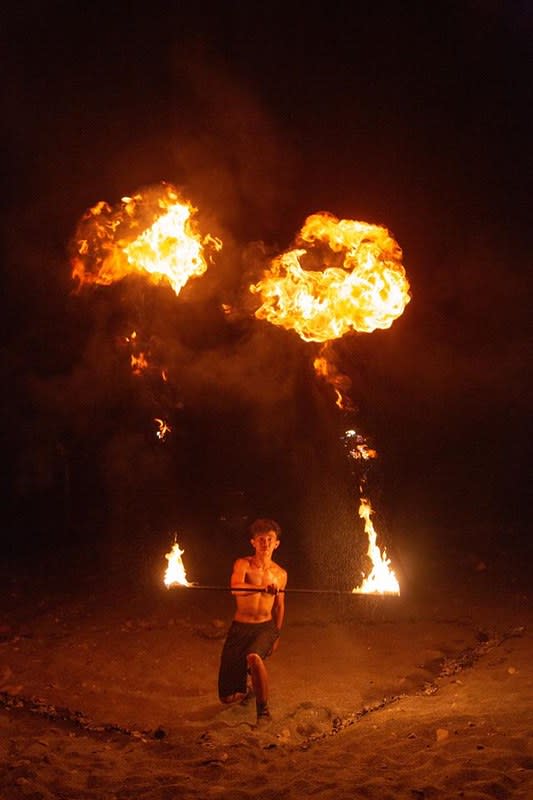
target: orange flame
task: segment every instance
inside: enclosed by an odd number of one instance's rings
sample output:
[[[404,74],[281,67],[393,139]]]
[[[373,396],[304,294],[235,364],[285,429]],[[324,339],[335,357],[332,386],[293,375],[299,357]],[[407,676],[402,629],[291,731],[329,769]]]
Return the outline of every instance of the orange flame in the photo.
[[[313,364],[316,375],[324,379],[334,389],[337,407],[345,411],[355,411],[355,407],[347,392],[350,387],[351,383],[350,379],[338,369],[332,358],[331,348],[329,344],[325,342],[320,349],[320,354],[314,359]]]
[[[367,555],[371,558],[372,569],[369,575],[365,577],[360,586],[353,589],[351,593],[366,594],[400,594],[400,587],[394,572],[390,567],[390,562],[384,549],[382,553],[377,545],[377,535],[371,520],[372,509],[369,501],[365,498],[360,498],[359,515],[365,522],[364,528],[369,540]]]
[[[323,342],[339,338],[350,331],[368,332],[389,328],[395,319],[401,315],[410,299],[408,282],[401,262],[402,250],[386,228],[365,222],[338,219],[327,212],[312,214],[306,220],[296,242],[298,246],[276,257],[268,270],[257,284],[250,286],[250,292],[260,294],[261,304],[255,313],[257,317],[287,329],[294,329],[304,341]]]
[[[185,568],[182,559],[184,552],[176,541],[170,552],[165,555],[168,563],[164,578],[164,582],[167,588],[174,584],[178,584],[182,586],[191,586],[192,584],[187,580]]]
[[[158,438],[162,441],[166,440],[167,435],[172,432],[172,427],[164,420],[160,418],[154,418],[154,422],[158,424],[158,429],[156,433],[157,438]]]
[[[102,200],[87,211],[79,224],[75,239],[76,253],[72,261],[72,275],[81,285],[88,284],[108,285],[136,272],[150,277],[153,283],[168,281],[177,296],[190,278],[204,274],[213,249],[218,251],[222,246],[221,241],[209,235],[202,237],[198,232],[193,218],[197,210],[170,185],[165,184],[130,197],[124,197],[114,209]]]
[[[144,353],[140,352],[138,356],[132,354],[130,360],[132,370],[135,375],[140,375],[148,366],[148,361]]]

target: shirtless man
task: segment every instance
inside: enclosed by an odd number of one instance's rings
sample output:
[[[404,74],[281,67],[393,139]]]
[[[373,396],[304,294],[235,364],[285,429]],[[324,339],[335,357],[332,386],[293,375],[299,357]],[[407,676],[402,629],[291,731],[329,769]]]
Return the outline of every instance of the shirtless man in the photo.
[[[250,526],[251,540],[255,555],[240,558],[235,561],[230,584],[234,595],[236,603],[236,610],[222,651],[218,683],[219,696],[222,702],[227,704],[243,701],[247,696],[247,674],[251,675],[252,686],[255,694],[258,724],[271,719],[268,704],[268,679],[264,661],[277,648],[285,610],[285,596],[283,592],[287,582],[287,572],[272,560],[273,553],[279,546],[281,529],[277,523],[270,519],[258,519]],[[243,591],[251,587],[262,590]]]

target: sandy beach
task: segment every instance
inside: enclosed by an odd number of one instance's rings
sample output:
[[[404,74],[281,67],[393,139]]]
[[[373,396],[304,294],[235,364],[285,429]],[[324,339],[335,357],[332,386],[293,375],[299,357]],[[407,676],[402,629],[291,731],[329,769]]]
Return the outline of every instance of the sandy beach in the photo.
[[[233,610],[230,593],[128,586],[79,586],[77,591],[53,593],[45,581],[31,586],[20,577],[9,581],[0,619],[0,797],[4,800],[118,800],[222,797],[240,800],[286,798],[470,798],[530,798],[533,794],[532,710],[533,704],[531,617],[528,593],[516,583],[474,570],[426,589],[406,591],[400,598],[288,594],[286,623],[278,652],[269,661],[273,723],[257,729],[254,703],[224,708],[216,697],[216,678],[221,646]]]

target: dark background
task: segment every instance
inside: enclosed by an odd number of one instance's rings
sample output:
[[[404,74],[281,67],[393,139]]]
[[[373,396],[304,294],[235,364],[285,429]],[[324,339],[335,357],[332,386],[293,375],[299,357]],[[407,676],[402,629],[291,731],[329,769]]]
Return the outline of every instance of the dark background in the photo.
[[[347,424],[357,426],[380,452],[366,476],[376,512],[375,523],[404,583],[428,580],[427,568],[515,575],[529,561],[530,379],[528,330],[530,275],[531,83],[533,16],[529,2],[352,3],[349,8],[300,4],[132,4],[119,10],[113,4],[27,3],[2,11],[4,189],[2,193],[3,275],[1,324],[4,556],[21,573],[35,565],[53,574],[78,575],[124,572],[158,581],[174,531],[186,549],[189,578],[225,581],[233,558],[246,550],[246,522],[261,514],[277,518],[285,532],[279,558],[300,585],[353,586],[366,544],[357,515],[357,486],[340,439]],[[288,247],[308,214],[322,210],[387,226],[402,246],[413,299],[389,331],[346,336],[334,346],[339,368],[352,380],[350,394],[359,411],[348,419],[336,410],[330,389],[315,379],[311,363],[318,347],[252,318],[246,287],[268,255]],[[225,248],[205,276],[189,283],[180,296],[138,278],[76,293],[69,264],[70,242],[83,211],[101,199],[111,202],[161,180],[173,183],[196,205],[202,230],[221,236]],[[155,364],[169,369],[170,382],[163,387],[157,370],[133,377],[122,338],[136,328]],[[152,418],[163,415],[174,431],[164,443],[156,439]],[[220,303],[232,304],[234,314],[223,315]]]

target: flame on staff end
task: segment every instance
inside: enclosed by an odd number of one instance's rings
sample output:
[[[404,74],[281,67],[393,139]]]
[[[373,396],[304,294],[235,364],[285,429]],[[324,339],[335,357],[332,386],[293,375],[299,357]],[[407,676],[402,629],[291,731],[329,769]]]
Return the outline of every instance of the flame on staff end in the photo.
[[[368,576],[363,575],[364,580],[360,586],[353,589],[353,593],[364,594],[400,594],[400,588],[399,583],[390,565],[385,549],[381,552],[377,544],[377,533],[371,520],[372,510],[370,500],[364,495],[366,484],[366,475],[363,471],[360,481],[359,517],[365,520],[364,529],[368,539],[367,555],[370,560],[372,567]],[[342,439],[347,454],[350,459],[362,465],[377,458],[378,454],[376,450],[368,445],[366,438],[355,430],[351,428],[344,432]]]
[[[339,338],[350,331],[368,332],[389,328],[395,319],[401,315],[410,299],[409,286],[402,262],[402,250],[386,228],[366,222],[351,220],[340,220],[325,211],[308,216],[296,240],[297,247],[277,256],[258,283],[249,287],[250,291],[260,296],[261,304],[255,313],[257,317],[284,328],[295,330],[304,341],[324,342]],[[304,262],[312,268],[308,269],[301,266]]]
[[[87,211],[78,225],[75,237],[75,254],[72,260],[72,275],[81,285],[88,284],[108,285],[134,273],[143,274],[156,284],[167,280],[177,296],[189,279],[205,273],[213,251],[221,250],[222,242],[209,234],[203,236],[198,232],[194,216],[197,211],[190,202],[182,198],[174,187],[168,184],[164,184],[122,199],[114,208],[102,200]]]
[[[394,572],[390,567],[390,562],[384,549],[382,553],[377,545],[377,535],[371,520],[372,509],[369,501],[365,498],[360,498],[359,515],[365,522],[364,528],[369,540],[367,555],[371,558],[372,569],[369,575],[365,577],[360,586],[353,589],[351,593],[364,594],[400,594],[400,586]]]
[[[179,543],[175,541],[172,548],[165,556],[168,562],[168,564],[163,581],[167,587],[176,584],[183,586],[192,586],[193,584],[187,579],[184,565],[182,559],[184,552],[180,547]]]

